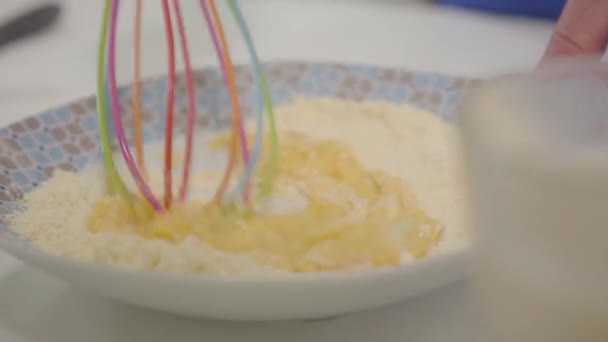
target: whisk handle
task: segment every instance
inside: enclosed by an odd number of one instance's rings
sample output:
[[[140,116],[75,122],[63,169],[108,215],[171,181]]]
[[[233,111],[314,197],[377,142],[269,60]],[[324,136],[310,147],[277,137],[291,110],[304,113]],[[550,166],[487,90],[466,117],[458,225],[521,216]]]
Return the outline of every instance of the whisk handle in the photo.
[[[13,42],[41,32],[48,28],[55,23],[60,11],[60,6],[56,4],[45,4],[47,5],[40,6],[16,17],[5,23],[0,26],[0,49]]]

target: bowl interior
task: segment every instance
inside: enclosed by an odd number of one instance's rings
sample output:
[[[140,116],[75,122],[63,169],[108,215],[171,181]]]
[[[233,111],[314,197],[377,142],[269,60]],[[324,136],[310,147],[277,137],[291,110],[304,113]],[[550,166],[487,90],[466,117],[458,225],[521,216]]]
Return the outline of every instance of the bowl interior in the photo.
[[[190,276],[148,272],[136,272],[101,265],[80,263],[46,254],[18,237],[7,223],[7,216],[18,209],[22,196],[44,183],[55,169],[79,170],[100,158],[96,100],[94,96],[38,114],[0,129],[0,247],[29,264],[89,291],[110,298],[137,305],[185,315],[237,320],[272,320],[324,318],[381,306],[425,293],[458,279],[466,274],[467,252],[441,255],[403,266],[360,273],[332,273],[310,276],[303,275],[279,279],[208,276]],[[453,120],[462,95],[473,81],[441,75],[409,72],[368,66],[300,63],[270,63],[266,67],[273,102],[278,105],[298,96],[317,97],[331,97],[354,100],[381,100],[397,103],[407,102],[437,114],[448,120]],[[198,124],[208,132],[220,130],[230,125],[230,103],[217,69],[204,69],[196,73]],[[164,122],[166,78],[160,77],[142,82],[144,141],[157,140],[163,136]],[[257,94],[250,68],[241,65],[236,74],[244,116],[255,115]],[[177,80],[176,103],[176,130],[183,131],[185,122],[186,106],[185,78],[181,74]],[[128,133],[132,120],[131,88],[123,86],[120,90],[123,118]]]
[[[25,193],[33,190],[49,178],[54,169],[79,170],[91,163],[98,161],[100,157],[96,98],[92,96],[35,115],[0,129],[0,236],[23,243],[6,223],[7,215],[19,208],[19,201]],[[377,67],[352,65],[297,63],[270,63],[265,66],[274,105],[279,105],[296,96],[321,97],[332,97],[355,100],[381,100],[398,103],[406,102],[431,111],[449,120],[454,118],[455,111],[464,91],[473,81],[435,74],[417,73]],[[198,124],[211,131],[221,130],[230,124],[230,103],[218,69],[209,68],[197,71],[195,77],[197,94]],[[165,94],[167,82],[165,76],[144,81],[141,86],[143,129],[144,141],[152,141],[163,137],[164,128]],[[236,72],[237,85],[240,91],[242,111],[245,116],[254,115],[257,107],[257,92],[250,68],[246,66],[238,66]],[[176,128],[179,132],[184,130],[187,104],[184,75],[179,75],[176,82]],[[131,86],[119,89],[123,119],[129,135],[132,118]]]

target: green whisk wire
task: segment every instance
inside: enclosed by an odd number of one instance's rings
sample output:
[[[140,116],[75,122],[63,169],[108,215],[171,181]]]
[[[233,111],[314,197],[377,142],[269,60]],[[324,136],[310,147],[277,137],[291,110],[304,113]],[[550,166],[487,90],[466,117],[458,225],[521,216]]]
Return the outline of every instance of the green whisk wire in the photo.
[[[278,159],[278,137],[274,115],[272,101],[267,81],[264,74],[264,71],[260,63],[252,37],[240,8],[236,0],[227,0],[231,12],[245,40],[252,62],[256,80],[261,91],[264,104],[264,108],[259,108],[260,111],[266,109],[270,131],[270,162],[260,186],[259,193],[259,197],[266,197],[272,190],[273,180],[277,165]],[[256,165],[253,162],[246,170],[241,183],[238,188],[239,193],[248,182],[251,175],[251,169]],[[259,146],[255,146],[253,160],[259,159]]]
[[[126,186],[117,170],[113,159],[108,131],[108,121],[106,109],[106,89],[105,85],[106,75],[106,53],[108,26],[111,4],[111,0],[106,0],[102,18],[102,25],[100,35],[101,36],[99,45],[98,54],[97,79],[97,104],[99,119],[99,127],[102,150],[103,161],[107,180],[108,191],[111,193],[118,193],[126,197],[130,196]]]

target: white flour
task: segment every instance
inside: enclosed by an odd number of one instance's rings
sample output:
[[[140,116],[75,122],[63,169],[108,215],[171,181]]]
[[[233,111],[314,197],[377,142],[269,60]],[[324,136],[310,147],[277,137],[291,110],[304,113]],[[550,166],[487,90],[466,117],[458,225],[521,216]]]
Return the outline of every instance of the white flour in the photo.
[[[459,247],[468,241],[467,215],[457,129],[433,114],[405,105],[395,105],[386,103],[352,102],[330,99],[298,99],[277,109],[278,130],[288,129],[300,131],[314,137],[335,139],[347,144],[355,151],[361,163],[367,168],[380,169],[400,177],[410,184],[423,208],[432,217],[440,221],[446,228],[442,241],[433,253]],[[12,226],[18,234],[47,252],[81,260],[141,269],[188,273],[270,273],[283,272],[258,264],[248,256],[225,253],[212,248],[194,237],[177,244],[159,240],[147,240],[137,235],[122,233],[91,233],[85,227],[86,218],[97,200],[102,197],[104,188],[101,168],[95,165],[77,174],[57,172],[37,190],[25,196],[24,203],[28,210],[12,218]]]

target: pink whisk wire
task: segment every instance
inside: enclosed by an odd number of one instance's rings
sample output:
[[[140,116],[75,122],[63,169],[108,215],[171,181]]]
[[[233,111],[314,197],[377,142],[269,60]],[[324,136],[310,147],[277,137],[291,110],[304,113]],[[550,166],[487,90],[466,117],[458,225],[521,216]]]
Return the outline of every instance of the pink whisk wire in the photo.
[[[214,20],[212,12],[206,0],[200,0],[200,6],[204,16],[220,65],[222,71],[223,79],[226,89],[231,90],[230,72],[229,68],[230,58],[225,50],[220,37],[223,33],[219,23]],[[242,154],[242,157],[245,165],[249,165],[249,151],[248,151],[246,135],[242,124],[238,124],[238,131]],[[240,107],[238,104],[238,95],[230,92],[230,96],[236,97],[236,106],[232,109],[235,113],[234,117],[240,122],[242,118],[240,111]]]
[[[118,13],[119,4],[119,0],[112,0],[110,20],[108,50],[108,74],[112,115],[116,131],[117,138],[122,155],[129,170],[139,190],[145,198],[156,211],[162,211],[163,209],[161,205],[157,200],[141,175],[131,153],[125,134],[121,112],[117,87],[115,62],[116,54],[116,37]]]
[[[181,45],[184,65],[186,72],[187,95],[188,101],[188,109],[186,147],[182,181],[179,192],[179,198],[180,202],[184,202],[188,194],[188,189],[189,179],[192,161],[192,157],[194,133],[194,128],[196,124],[196,110],[195,89],[186,33],[185,27],[180,6],[180,0],[173,0],[173,2]]]
[[[175,50],[171,16],[169,4],[169,0],[163,0],[162,4],[165,26],[168,54],[168,68],[167,99],[166,113],[165,136],[165,149],[164,172],[164,205],[166,209],[170,208],[172,200],[172,172],[173,156],[172,152],[173,146],[174,105],[175,93]]]

